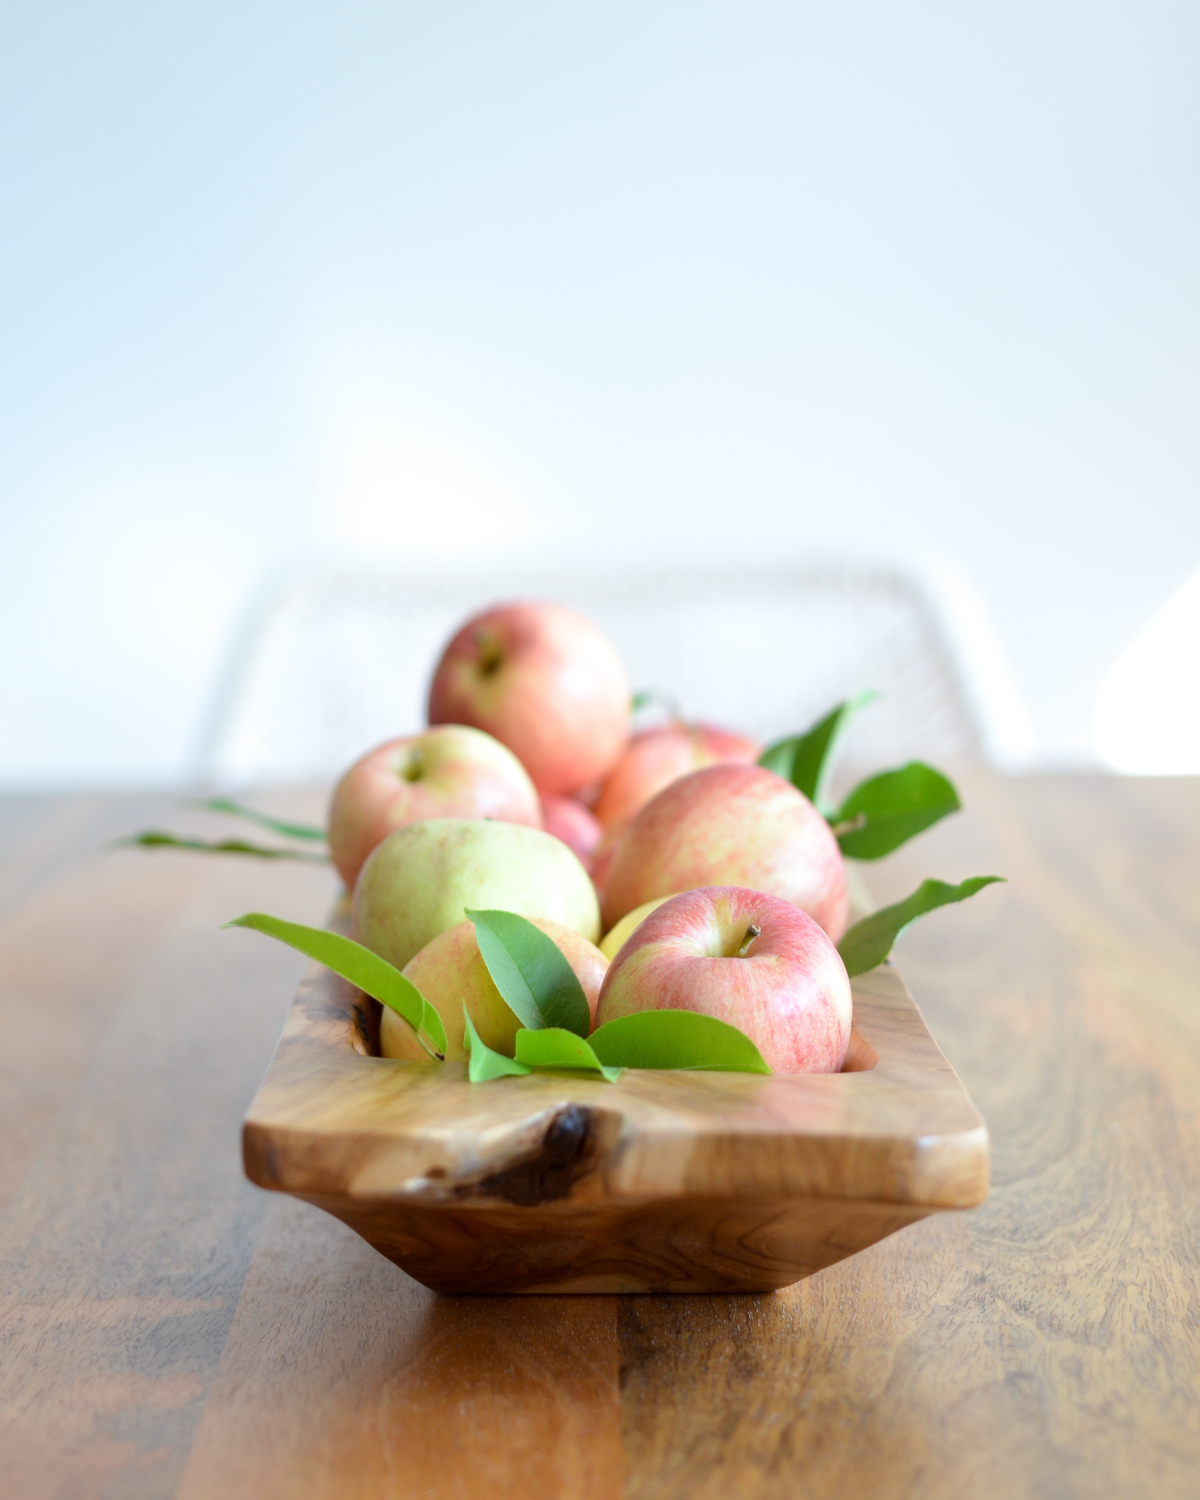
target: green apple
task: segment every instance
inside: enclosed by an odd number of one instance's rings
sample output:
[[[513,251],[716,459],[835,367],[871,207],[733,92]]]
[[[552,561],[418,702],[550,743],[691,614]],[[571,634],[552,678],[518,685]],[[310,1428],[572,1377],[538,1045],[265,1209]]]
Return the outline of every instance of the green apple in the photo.
[[[512,1057],[520,1021],[501,996],[480,953],[473,922],[466,921],[438,935],[407,963],[404,973],[440,1015],[447,1035],[447,1060],[460,1059],[464,1054],[464,1002],[480,1039],[491,1049]],[[533,924],[553,940],[575,972],[594,1018],[599,991],[608,965],[602,953],[574,929],[539,917]],[[381,1052],[387,1057],[423,1061],[428,1059],[408,1021],[386,1006],[381,1017]]]
[[[508,910],[531,919],[543,918],[573,929],[592,943],[599,937],[599,909],[594,887],[581,862],[562,841],[538,829],[502,821],[445,818],[412,823],[396,830],[374,849],[364,865],[354,888],[353,925],[358,940],[401,970],[436,936],[466,920],[466,908]]]

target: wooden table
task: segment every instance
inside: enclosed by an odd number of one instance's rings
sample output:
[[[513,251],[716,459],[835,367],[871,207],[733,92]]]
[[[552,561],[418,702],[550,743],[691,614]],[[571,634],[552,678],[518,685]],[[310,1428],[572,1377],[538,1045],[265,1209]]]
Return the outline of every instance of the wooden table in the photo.
[[[161,798],[11,799],[0,804],[0,1489],[6,1497],[467,1497],[1099,1497],[1200,1495],[1200,782],[1063,777],[966,782],[967,810],[871,872],[877,896],[889,900],[924,876],[1003,872],[1012,883],[929,919],[902,941],[901,964],[930,1025],[992,1127],[994,1190],[982,1210],[926,1220],[781,1294],[734,1297],[439,1298],[410,1280],[338,1223],[303,1205],[251,1189],[240,1174],[238,1123],[269,1057],[303,961],[252,934],[216,929],[252,906],[313,923],[328,910],[334,879],[321,868],[100,848],[110,836],[147,824],[194,820]]]

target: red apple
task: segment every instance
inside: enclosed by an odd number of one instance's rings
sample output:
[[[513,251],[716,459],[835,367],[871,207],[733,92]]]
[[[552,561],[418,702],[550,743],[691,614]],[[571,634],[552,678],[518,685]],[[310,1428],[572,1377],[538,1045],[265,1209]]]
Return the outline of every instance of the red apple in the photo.
[[[807,798],[785,779],[758,765],[725,764],[702,769],[674,781],[644,807],[621,837],[603,886],[604,928],[612,927],[626,912],[660,896],[711,885],[736,885],[780,897],[811,915],[835,941],[844,933],[849,913],[843,857],[828,823]]]
[[[329,814],[328,830],[331,858],[351,890],[362,866],[372,850],[399,826],[436,817],[489,818],[541,828],[543,819],[537,793],[524,767],[512,752],[488,734],[462,725],[447,725],[386,742],[362,757],[345,773],[334,791]]]
[[[596,818],[583,803],[574,798],[545,792],[541,797],[543,825],[546,831],[566,843],[587,867],[603,831]]]
[[[599,900],[603,906],[604,894],[607,882],[622,834],[618,832],[608,836],[603,836],[593,852],[588,864],[588,870]]]
[[[402,970],[440,1015],[447,1033],[447,1059],[461,1058],[464,1052],[463,1002],[484,1044],[511,1057],[520,1021],[502,998],[479,951],[473,922],[467,921],[442,932],[418,952]],[[579,980],[594,1019],[600,988],[608,962],[595,946],[570,927],[543,919],[533,919],[534,925],[549,936],[562,952]],[[381,1051],[385,1057],[428,1060],[411,1026],[387,1006],[381,1016]]]
[[[609,640],[587,618],[559,604],[521,603],[493,608],[468,621],[446,647],[430,685],[429,723],[467,723],[494,735],[520,758],[540,791],[569,794],[608,772],[628,740],[630,690],[620,658]]]
[[[642,921],[612,961],[601,988],[596,1013],[596,1026],[632,1013],[661,1009],[692,1010],[734,1025],[752,1039],[772,1070],[783,1073],[835,1072],[841,1070],[850,1036],[852,1016],[851,985],[837,948],[819,925],[790,902],[758,891],[733,887],[712,887],[688,891],[665,902]]]
[[[623,829],[650,800],[674,780],[693,771],[717,763],[755,763],[762,748],[755,740],[708,725],[676,722],[644,731],[633,737],[605,781],[595,805],[595,813],[607,831]]]

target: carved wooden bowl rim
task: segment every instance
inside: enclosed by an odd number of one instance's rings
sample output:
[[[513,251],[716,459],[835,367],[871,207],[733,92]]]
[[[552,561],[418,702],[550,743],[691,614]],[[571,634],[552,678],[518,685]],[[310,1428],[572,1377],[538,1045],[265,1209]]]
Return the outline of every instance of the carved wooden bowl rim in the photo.
[[[699,1198],[787,1202],[812,1196],[909,1205],[927,1210],[973,1207],[987,1197],[989,1152],[986,1126],[932,1036],[896,968],[888,964],[854,981],[855,1024],[847,1068],[837,1075],[803,1076],[627,1071],[613,1084],[585,1076],[541,1073],[471,1085],[463,1063],[402,1062],[376,1055],[379,1007],[329,971],[313,965],[299,987],[274,1057],[244,1124],[246,1173],[260,1185],[328,1203],[442,1207],[457,1212],[509,1203],[567,1214],[588,1207]]]

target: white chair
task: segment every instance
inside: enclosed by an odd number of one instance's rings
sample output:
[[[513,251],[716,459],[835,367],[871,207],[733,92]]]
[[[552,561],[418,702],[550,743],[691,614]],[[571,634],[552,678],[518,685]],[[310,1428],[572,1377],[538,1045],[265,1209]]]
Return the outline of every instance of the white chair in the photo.
[[[585,574],[507,571],[491,575],[322,573],[283,587],[252,620],[229,663],[197,752],[200,779],[220,787],[331,778],[371,745],[423,725],[428,681],[444,644],[460,623],[485,605],[509,598],[553,598],[581,609],[605,630],[623,653],[634,689],[655,689],[687,716],[747,731],[765,740],[806,727],[836,702],[865,689],[878,689],[882,698],[862,711],[845,743],[846,776],[919,757],[943,764],[984,759],[990,736],[986,684],[974,681],[961,642],[928,591],[910,574],[885,570],[783,569]]]

